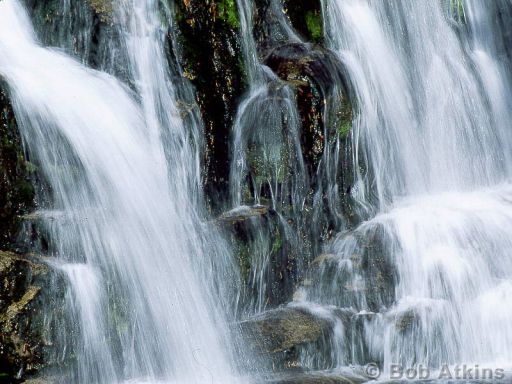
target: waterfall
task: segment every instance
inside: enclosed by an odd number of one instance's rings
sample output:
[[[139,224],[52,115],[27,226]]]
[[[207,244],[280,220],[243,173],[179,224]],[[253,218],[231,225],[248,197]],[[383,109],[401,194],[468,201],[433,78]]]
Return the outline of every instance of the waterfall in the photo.
[[[279,186],[278,180],[283,178],[283,174],[287,172],[286,165],[288,161],[297,163],[297,174],[305,175],[303,158],[300,153],[299,132],[299,119],[293,91],[289,86],[281,82],[277,76],[267,67],[259,62],[259,55],[253,35],[254,22],[252,1],[238,0],[238,5],[241,16],[241,31],[244,56],[247,67],[247,74],[249,85],[249,90],[238,110],[233,130],[234,153],[231,171],[231,195],[233,206],[239,206],[242,202],[242,196],[244,188],[249,188],[244,179],[248,171],[248,153],[251,145],[263,153],[252,153],[252,157],[261,157],[260,166],[264,168],[260,175],[253,175],[251,179],[254,203],[260,204],[260,191],[265,185],[271,190],[272,206],[276,207],[282,204],[289,191],[280,189],[285,187]],[[281,10],[277,6],[277,0],[272,0],[270,9],[278,20],[279,34],[283,34],[285,41],[300,41],[287,23]],[[290,154],[284,153],[288,139],[291,143]],[[301,194],[293,193],[299,199],[295,202],[300,205]],[[297,188],[304,187],[300,184]]]
[[[306,188],[306,172],[300,144],[300,121],[295,100],[294,90],[287,84],[283,82],[266,66],[260,62],[256,41],[253,36],[253,1],[237,0],[241,23],[241,38],[249,85],[248,91],[238,109],[233,128],[233,157],[230,173],[231,201],[233,207],[237,208],[244,204],[265,204],[278,211],[288,205],[288,199],[291,194],[293,200],[292,205],[298,216],[305,198]],[[266,295],[271,288],[268,276],[271,269],[271,254],[276,251],[269,230],[256,221],[248,231],[248,236],[251,240],[251,273],[250,284],[255,292],[249,300],[249,312],[260,312],[268,306]],[[299,42],[299,38],[295,35],[283,13],[278,0],[271,0],[268,10],[278,20],[273,36],[280,36],[281,40]],[[284,218],[280,216],[276,225],[289,242],[296,243],[295,235]],[[295,179],[289,182],[284,181],[289,173],[296,175]],[[270,192],[263,199],[261,193],[266,190]]]
[[[323,368],[349,364],[379,363],[387,371],[393,362],[408,367],[423,365],[438,369],[444,364],[481,364],[509,368],[512,354],[512,311],[505,301],[512,293],[512,242],[508,234],[512,227],[512,194],[510,159],[512,136],[510,132],[510,67],[499,28],[494,21],[498,2],[470,1],[463,2],[463,14],[455,18],[439,1],[387,1],[323,0],[327,44],[344,64],[349,74],[356,112],[352,134],[356,184],[351,193],[369,217],[353,230],[341,233],[326,249],[329,257],[316,273],[316,285],[303,287],[304,305],[322,305],[328,308],[343,308],[353,313],[345,328],[345,338],[337,340],[344,348],[337,362],[326,360],[313,363]],[[304,350],[303,359],[312,366],[313,351]]]
[[[41,228],[41,259],[63,277],[67,285],[53,284],[65,306],[51,333],[57,356],[57,375],[66,382],[91,384],[292,382],[322,378],[347,381],[366,363],[377,364],[386,378],[393,364],[437,370],[453,364],[512,370],[512,307],[506,304],[512,295],[512,74],[511,5],[509,0],[320,0],[324,36],[321,40],[320,7],[303,1],[304,16],[291,11],[292,0],[191,1],[187,0],[112,0],[105,2],[59,0],[43,5],[36,0],[0,0],[0,82],[5,82],[38,190],[37,211],[23,219]],[[203,196],[205,168],[215,163],[215,171],[229,158],[229,188],[224,189],[226,172],[214,182],[229,197],[214,205],[212,196]],[[229,73],[225,89],[209,99],[208,86],[221,86],[223,68]],[[188,52],[204,45],[186,44],[204,34],[208,53]],[[229,143],[224,142],[227,123],[233,121]],[[213,210],[228,208],[214,220],[206,206]],[[237,101],[238,87],[245,80],[246,91]],[[228,49],[231,61],[217,67]],[[223,112],[217,114],[217,97],[222,100]],[[202,123],[201,112],[213,119]]]
[[[163,32],[158,20],[156,1],[114,1],[115,18],[127,52],[129,73],[134,85],[133,91],[111,75],[91,69],[57,50],[44,47],[38,42],[27,14],[17,0],[0,1],[0,75],[7,81],[25,145],[48,183],[51,193],[49,211],[42,211],[52,232],[57,266],[67,275],[70,287],[67,297],[74,342],[62,348],[74,348],[68,353],[76,358],[76,367],[70,375],[72,383],[158,382],[200,383],[211,382],[242,382],[241,378],[233,379],[236,370],[231,350],[234,343],[228,331],[223,301],[217,297],[227,292],[221,282],[237,278],[230,268],[230,251],[221,237],[208,225],[200,204],[197,132],[187,131],[177,111],[174,90],[163,54]]]

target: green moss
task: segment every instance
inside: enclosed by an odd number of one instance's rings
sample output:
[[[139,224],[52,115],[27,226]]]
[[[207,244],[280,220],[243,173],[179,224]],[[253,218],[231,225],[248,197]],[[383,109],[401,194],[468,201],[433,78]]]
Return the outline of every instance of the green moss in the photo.
[[[277,230],[274,235],[274,240],[272,246],[272,252],[273,254],[277,254],[281,249],[283,245],[283,241],[280,234],[279,230]]]
[[[347,122],[342,122],[338,128],[338,132],[341,137],[346,137],[350,132],[352,126],[351,122],[345,121]]]
[[[338,135],[342,138],[346,138],[349,134],[352,128],[352,108],[351,103],[347,100],[342,100],[340,109],[336,114],[335,123],[337,130]]]
[[[28,161],[26,161],[24,162],[26,171],[31,174],[35,173],[37,171],[38,167],[34,164]]]
[[[450,15],[457,23],[464,24],[466,23],[465,11],[464,6],[464,1],[462,0],[449,0],[449,11]]]
[[[321,0],[282,0],[283,2],[284,11],[288,16],[292,24],[293,28],[308,40],[317,43],[321,43],[323,40],[323,32],[322,9]]]
[[[221,0],[217,5],[217,16],[226,22],[230,27],[234,29],[239,29],[240,23],[238,16],[238,12],[236,2],[235,0]]]
[[[240,270],[243,281],[247,282],[249,279],[251,267],[251,255],[249,247],[246,245],[240,245],[238,254],[239,260]]]
[[[323,38],[323,24],[322,19],[320,13],[313,11],[307,11],[305,17],[306,23],[311,39],[315,42],[321,42]]]

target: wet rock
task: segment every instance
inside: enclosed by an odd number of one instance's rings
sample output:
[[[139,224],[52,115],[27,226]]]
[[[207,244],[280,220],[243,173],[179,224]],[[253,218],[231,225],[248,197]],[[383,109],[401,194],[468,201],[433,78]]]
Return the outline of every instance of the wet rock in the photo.
[[[18,216],[28,212],[34,205],[34,188],[31,181],[31,174],[34,170],[35,166],[28,161],[28,157],[24,153],[15,116],[8,97],[7,88],[0,77],[0,248],[12,248],[17,237],[20,222]]]
[[[17,249],[29,252],[43,255],[47,255],[52,245],[51,227],[47,223],[57,219],[56,212],[52,212],[54,215],[48,212],[42,211],[33,211],[25,215],[19,216],[20,227],[16,244]]]
[[[337,177],[340,193],[344,203],[343,209],[347,214],[350,209],[351,169],[351,146],[347,139],[352,128],[352,107],[348,94],[344,69],[337,57],[331,52],[317,45],[296,43],[289,43],[278,47],[271,51],[265,59],[265,63],[282,79],[295,87],[297,96],[297,104],[301,120],[301,144],[304,157],[312,183],[312,187],[315,191],[325,178],[319,175],[317,171],[323,155],[328,151],[334,151],[336,138],[341,138],[342,145],[336,156],[341,156],[340,173]]]
[[[62,302],[56,303],[60,300],[57,295],[50,298],[44,293],[55,292],[51,290],[50,286],[55,287],[58,275],[40,259],[34,256],[16,254],[11,252],[0,251],[0,371],[12,376],[28,374],[33,373],[51,363],[54,352],[51,335],[55,326],[50,317],[45,317],[44,312],[49,313],[51,308],[62,308]]]
[[[409,331],[413,327],[415,322],[417,322],[420,317],[412,308],[406,311],[395,315],[395,326],[398,331],[402,333]]]
[[[395,301],[395,288],[398,283],[398,272],[393,262],[393,257],[387,244],[388,239],[384,229],[379,227],[366,231],[360,239],[361,249],[363,253],[361,264],[359,267],[367,288],[366,291],[366,300],[369,310],[377,312],[383,307],[390,307]]]
[[[324,333],[329,331],[329,322],[323,319],[317,317],[306,311],[295,308],[278,308],[264,313],[249,320],[244,321],[241,325],[246,334],[250,335],[250,339],[253,344],[258,350],[269,353],[274,353],[283,352],[302,344],[312,343],[320,339]]]
[[[111,0],[87,0],[88,4],[92,7],[95,12],[100,18],[102,22],[108,22],[110,21],[112,16],[111,14],[113,10],[112,8],[112,4]]]
[[[284,11],[289,17],[294,28],[296,30],[307,40],[317,43],[321,43],[323,40],[323,25],[321,4],[321,0],[283,0]]]
[[[23,381],[22,380],[22,384],[67,384],[73,381],[71,378],[63,376],[53,376],[47,377],[45,374],[44,376],[33,378],[27,379]]]
[[[294,89],[300,120],[300,148],[306,169],[306,175],[308,184],[303,218],[306,222],[307,243],[313,255],[321,250],[321,241],[329,241],[335,232],[357,223],[358,219],[354,212],[354,202],[351,194],[353,182],[353,166],[352,145],[350,138],[353,116],[352,107],[345,82],[346,77],[343,66],[333,53],[317,45],[297,43],[287,43],[276,47],[266,56],[264,63],[269,67],[284,81]],[[330,173],[329,169],[335,170],[336,174]]]
[[[264,382],[267,384],[360,384],[368,380],[359,376],[346,374],[344,375],[326,371],[327,372],[303,372],[289,373],[278,375]]]
[[[322,254],[318,256],[312,261],[311,266],[313,268],[319,268],[326,264],[332,263],[336,262],[339,258],[334,254]]]
[[[290,43],[274,48],[268,55],[264,61],[278,76],[284,80],[300,85],[312,82],[319,86],[322,90],[327,91],[335,84],[343,81],[343,68],[335,55],[330,51],[316,45],[297,43]]]
[[[292,36],[297,34],[292,27],[287,14],[283,8],[281,1],[269,0],[255,0],[253,12],[253,36],[255,40],[257,50],[260,55],[277,46],[287,43]]]
[[[69,55],[75,56],[88,65],[97,69],[108,69],[109,72],[113,72],[121,78],[127,78],[125,65],[127,58],[118,50],[114,56],[107,47],[119,46],[120,38],[116,30],[113,26],[112,5],[112,0],[88,0],[70,1],[66,13],[62,2],[57,0],[23,0],[26,8],[32,21],[38,37],[44,45],[58,47],[65,50]]]
[[[260,217],[268,213],[268,207],[261,205],[256,205],[251,207],[247,206],[242,206],[229,211],[222,214],[218,219],[222,222],[232,223],[242,222],[251,218]]]
[[[512,4],[504,0],[496,1],[497,14],[495,19],[498,24],[501,31],[503,31],[503,48],[508,56],[508,60],[512,60],[512,28],[510,25],[509,21],[512,17]]]
[[[268,209],[261,205],[255,208],[244,209],[244,213],[231,212],[222,222],[239,262],[242,280],[244,285],[243,295],[241,299],[243,307],[258,311],[265,307],[275,307],[290,301],[299,279],[298,272],[298,252],[297,241],[287,222],[282,219],[273,209]]]
[[[228,191],[230,147],[230,133],[239,99],[245,87],[244,80],[245,74],[240,45],[238,12],[235,0],[179,0],[175,2],[178,45],[178,58],[183,68],[183,73],[192,83],[197,91],[196,98],[205,124],[206,152],[204,157],[205,167],[204,182],[210,205],[214,210],[224,206]]]

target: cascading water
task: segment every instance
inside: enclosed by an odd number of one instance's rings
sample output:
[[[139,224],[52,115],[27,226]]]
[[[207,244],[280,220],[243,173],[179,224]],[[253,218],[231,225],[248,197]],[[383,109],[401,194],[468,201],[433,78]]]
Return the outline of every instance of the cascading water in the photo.
[[[240,207],[242,203],[267,204],[276,210],[287,204],[288,196],[292,196],[294,209],[300,209],[303,202],[306,188],[305,167],[301,153],[299,137],[299,118],[293,90],[279,79],[269,68],[259,62],[257,47],[253,35],[253,8],[252,1],[238,0],[238,7],[241,18],[241,32],[249,89],[238,110],[233,129],[233,157],[230,174],[231,200],[234,207]],[[250,312],[261,312],[267,305],[266,296],[271,287],[267,286],[271,265],[270,258],[276,247],[272,242],[269,230],[256,222],[248,230],[248,236],[251,240],[251,285],[255,293],[249,304]],[[277,19],[273,33],[286,41],[300,41],[288,24],[276,0],[272,0],[269,7]],[[279,216],[277,226],[284,236],[292,235],[290,242],[297,243],[285,219]],[[282,182],[290,172],[298,176],[292,183]],[[262,201],[261,194],[265,188],[269,191],[270,201]]]
[[[181,98],[193,105],[194,93],[172,55],[179,57],[180,45],[173,34],[173,2],[150,0],[112,0],[108,14],[93,14],[87,5],[60,0],[59,22],[36,26],[41,40],[64,51],[42,47],[19,0],[0,0],[0,76],[7,84],[25,145],[50,193],[40,198],[42,223],[49,234],[51,264],[67,277],[68,287],[60,340],[62,363],[70,363],[69,381],[80,383],[237,383],[248,381],[236,370],[258,371],[261,361],[237,355],[254,346],[237,343],[236,327],[287,327],[296,320],[285,317],[292,312],[305,323],[276,335],[297,343],[283,354],[294,358],[282,364],[320,370],[377,362],[387,371],[393,362],[405,367],[462,364],[512,368],[512,310],[503,304],[512,294],[512,239],[512,137],[508,125],[511,120],[510,35],[506,22],[512,11],[506,0],[456,0],[430,1],[382,0],[322,0],[325,40],[330,51],[306,42],[295,32],[280,0],[237,0],[239,20],[228,20],[232,32],[240,21],[241,43],[248,88],[234,119],[229,199],[234,209],[218,219],[243,239],[236,239],[246,291],[242,293],[235,258],[202,207],[200,150],[205,146],[198,112],[180,110]],[[323,116],[312,151],[307,114]],[[315,334],[320,323],[322,335],[314,342],[303,342],[293,331]],[[228,4],[215,3],[206,13],[226,18]],[[301,95],[305,89],[319,105],[302,110]],[[280,316],[265,324],[265,310],[293,300],[291,304],[268,312]],[[354,112],[347,113],[345,81],[348,85]],[[352,128],[336,124],[354,115]],[[36,14],[41,10],[33,0],[25,0]],[[99,16],[109,18],[101,27],[96,24]],[[278,65],[285,63],[292,76]]]
[[[298,279],[312,254],[319,252],[322,237],[328,237],[328,232],[344,226],[339,179],[341,171],[343,130],[333,125],[341,109],[337,102],[343,101],[346,108],[345,93],[338,68],[326,52],[311,44],[304,43],[292,27],[281,0],[264,1],[256,12],[252,1],[240,0],[242,46],[249,80],[249,89],[238,109],[233,130],[233,157],[231,165],[231,202],[236,208],[243,204],[262,204],[269,207],[271,213],[263,219],[253,216],[244,226],[244,235],[250,259],[249,296],[249,313],[258,312],[281,303],[293,294],[293,283],[288,281]],[[323,115],[323,121],[316,124],[304,119],[304,111],[299,112],[301,98],[313,97],[314,92],[319,101],[316,112],[309,110],[310,116]],[[302,55],[301,59],[288,64],[295,76],[293,80],[271,70],[273,62],[282,63]],[[301,63],[310,63],[325,78],[318,83],[300,71]],[[276,290],[275,280],[280,280],[282,285]]]
[[[127,380],[191,383],[217,382],[221,383],[234,382],[235,367],[230,350],[232,344],[216,293],[228,292],[218,286],[225,279],[237,279],[229,269],[229,251],[220,237],[203,222],[199,198],[199,176],[196,150],[176,110],[172,84],[164,67],[162,41],[164,34],[159,28],[156,3],[147,1],[115,2],[116,16],[130,59],[129,66],[136,90],[135,94],[113,77],[87,68],[60,52],[39,46],[24,8],[15,0],[0,1],[0,74],[8,83],[23,137],[29,151],[40,167],[52,190],[52,208],[61,213],[48,218],[59,267],[68,277],[70,288],[68,299],[74,330],[78,336],[70,353],[76,358],[76,370],[71,381],[83,383],[115,383]],[[226,274],[213,283],[211,272]]]
[[[352,231],[342,233],[326,250],[328,254],[318,271],[313,272],[313,286],[303,286],[303,307],[319,302],[334,313],[342,309],[353,314],[345,318],[344,336],[337,341],[336,358],[319,361],[313,350],[303,350],[303,365],[326,367],[377,362],[386,370],[395,362],[407,367],[423,365],[439,369],[443,364],[467,363],[510,368],[512,353],[512,312],[505,302],[512,293],[512,259],[509,253],[512,243],[508,234],[512,224],[510,151],[512,143],[510,128],[510,67],[499,30],[493,29],[497,2],[469,1],[464,3],[464,13],[455,20],[443,12],[442,2],[325,0],[323,4],[327,42],[343,62],[348,72],[357,112],[352,133],[356,184],[351,193],[369,218]]]
[[[241,15],[242,24],[241,29],[244,55],[247,66],[249,85],[249,91],[245,100],[241,103],[234,126],[234,158],[231,171],[232,202],[236,206],[241,205],[244,186],[248,188],[244,181],[247,171],[247,154],[251,149],[247,147],[252,145],[264,153],[255,153],[251,156],[261,157],[262,167],[267,168],[261,172],[261,180],[256,177],[251,180],[255,203],[260,203],[260,194],[262,187],[266,185],[271,191],[273,207],[279,206],[290,191],[279,191],[278,180],[284,178],[284,173],[288,171],[286,167],[287,162],[293,160],[297,162],[298,174],[305,175],[304,166],[298,139],[299,120],[293,92],[287,85],[283,84],[271,70],[259,62],[257,48],[253,36],[253,7],[250,1],[240,0],[238,4]],[[272,9],[277,17],[281,16],[278,23],[279,33],[284,35],[285,40],[300,41],[293,33],[280,11],[272,0]],[[288,139],[291,143],[291,154],[283,153]],[[297,196],[299,205],[301,196]],[[264,131],[257,128],[266,127]]]

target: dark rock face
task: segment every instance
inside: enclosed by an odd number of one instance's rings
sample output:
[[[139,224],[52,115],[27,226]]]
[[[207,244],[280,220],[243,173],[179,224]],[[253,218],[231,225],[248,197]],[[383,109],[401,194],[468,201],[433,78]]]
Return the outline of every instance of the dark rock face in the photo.
[[[281,221],[274,210],[262,205],[258,205],[251,207],[243,206],[222,214],[217,220],[229,239],[237,257],[244,286],[243,296],[241,300],[242,306],[257,310],[261,306],[273,308],[292,299],[296,281],[298,281],[298,273],[296,241],[288,236],[289,232],[288,224]],[[253,299],[261,294],[263,302],[258,304]],[[268,260],[261,260],[267,256]],[[261,240],[268,239],[267,243]]]
[[[265,275],[265,301],[271,308],[289,301],[309,256],[319,254],[322,240],[329,239],[332,234],[351,221],[356,222],[357,218],[352,212],[351,190],[352,180],[352,155],[349,135],[352,127],[352,106],[349,100],[345,77],[344,68],[335,54],[319,45],[286,41],[287,37],[279,33],[287,17],[285,11],[274,2],[267,0],[258,0],[254,11],[255,17],[254,33],[260,54],[265,53],[264,63],[280,78],[269,83],[269,95],[265,101],[272,100],[273,113],[280,108],[275,106],[284,98],[282,91],[283,83],[289,86],[292,103],[296,103],[300,128],[298,134],[301,146],[297,149],[294,143],[296,132],[284,123],[274,132],[269,131],[275,124],[266,123],[267,110],[264,103],[255,103],[256,107],[247,115],[263,116],[252,126],[250,121],[246,124],[249,135],[246,152],[249,186],[243,194],[247,203],[256,190],[262,203],[274,199],[269,188],[265,188],[267,181],[274,176],[272,165],[264,153],[279,153],[281,174],[277,176],[275,182],[282,194],[279,204],[275,209],[285,219],[266,232],[279,246],[280,252],[269,252],[271,269]],[[251,259],[256,253],[251,243],[262,233],[262,229],[271,228],[271,215],[261,220],[248,221],[238,226],[234,237],[240,260]],[[299,185],[305,198],[304,208],[298,218],[291,205],[294,184]],[[293,167],[303,157],[306,174]],[[249,290],[255,285],[250,280],[250,273],[243,273],[247,278]],[[280,141],[279,150],[271,150],[272,143]],[[327,168],[336,169],[337,175],[325,173]],[[297,233],[296,238],[291,239],[282,233]],[[329,160],[340,158],[339,163],[326,165]],[[332,195],[334,181],[337,196]],[[288,121],[289,116],[285,116],[282,121]],[[240,265],[251,265],[246,262]]]
[[[178,0],[175,5],[177,10],[176,16],[182,64],[185,76],[191,81],[197,92],[196,96],[205,125],[206,147],[204,184],[212,208],[222,207],[228,195],[230,148],[230,132],[238,101],[244,89],[244,68],[238,34],[239,30],[238,13],[235,0]]]
[[[112,26],[112,5],[110,0],[92,0],[70,1],[69,8],[66,14],[63,8],[62,2],[57,0],[24,0],[25,4],[37,33],[38,38],[46,45],[59,47],[66,50],[68,54],[75,56],[92,67],[105,69],[111,72],[121,72],[119,63],[126,59],[118,54],[113,56],[105,47],[109,46],[110,41],[118,40],[115,30]],[[71,15],[73,22],[68,21]]]
[[[56,361],[56,352],[51,343],[53,333],[58,327],[55,322],[58,317],[59,308],[63,308],[61,294],[52,295],[63,285],[62,279],[41,260],[35,257],[22,255],[2,250],[25,250],[26,246],[18,240],[23,227],[23,217],[35,208],[35,192],[33,182],[36,178],[36,167],[28,159],[23,149],[16,119],[8,95],[7,88],[0,80],[0,382],[15,382],[14,376],[24,377]],[[45,317],[45,313],[51,313],[56,316]],[[54,304],[60,300],[60,305]]]
[[[0,372],[5,373],[12,376],[30,374],[55,361],[55,352],[51,343],[52,333],[57,331],[56,318],[52,320],[44,316],[43,310],[47,310],[50,305],[58,312],[58,308],[63,306],[55,304],[60,300],[58,296],[49,297],[49,293],[53,292],[59,277],[46,264],[34,257],[18,255],[13,253],[0,251]]]
[[[301,139],[303,147],[303,152],[311,174],[315,172],[326,145],[324,127],[326,118],[325,99],[332,95],[333,89],[337,84],[343,84],[343,69],[340,62],[333,53],[320,47],[309,44],[290,43],[278,47],[271,51],[264,61],[280,78],[294,85],[297,89],[297,101],[302,122],[302,132]],[[352,109],[345,90],[341,88],[339,96],[339,107],[338,116],[343,120],[341,124],[351,126],[352,116]],[[335,136],[337,132],[333,131],[331,136]]]
[[[264,61],[276,74],[284,80],[301,85],[306,81],[314,83],[326,93],[338,82],[342,79],[343,73],[343,69],[338,59],[332,52],[317,45],[298,43],[290,43],[274,48],[268,55]]]
[[[34,205],[34,189],[30,179],[31,171],[35,168],[32,164],[28,162],[24,153],[13,110],[8,98],[6,88],[2,83],[0,78],[0,249],[4,248],[13,248],[19,227],[19,216],[28,212]]]
[[[291,21],[293,28],[297,31],[308,41],[319,43],[323,42],[323,25],[321,5],[321,0],[283,0],[284,11],[289,17]]]
[[[345,81],[346,77],[345,69],[337,57],[330,51],[318,45],[299,43],[288,43],[274,48],[265,58],[264,63],[270,68],[283,80],[295,88],[297,105],[301,123],[300,141],[309,181],[309,187],[311,192],[308,196],[307,205],[314,208],[309,210],[316,213],[310,219],[309,232],[314,234],[311,239],[312,249],[318,252],[320,248],[317,239],[329,239],[332,232],[357,223],[358,219],[352,210],[353,202],[351,196],[353,180],[352,147],[350,135],[353,117],[353,111],[349,96],[349,88]],[[328,168],[337,169],[336,174],[326,174]],[[339,159],[338,165],[329,164],[330,159]],[[333,188],[333,181],[337,183],[335,195],[332,194]]]

